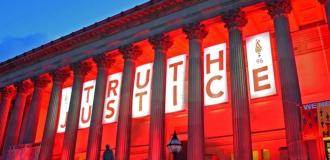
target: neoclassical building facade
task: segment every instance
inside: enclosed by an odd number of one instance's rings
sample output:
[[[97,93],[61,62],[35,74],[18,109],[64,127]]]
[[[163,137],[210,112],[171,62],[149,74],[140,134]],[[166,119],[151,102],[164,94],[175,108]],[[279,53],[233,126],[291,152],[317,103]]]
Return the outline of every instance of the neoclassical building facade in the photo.
[[[264,160],[271,159],[330,159],[329,125],[330,105],[330,37],[329,32],[330,0],[160,0],[152,0],[34,49],[4,62],[0,63],[0,154],[2,159],[10,159],[37,158],[41,160],[56,159],[100,159],[107,143],[113,151],[116,160],[143,159],[158,160],[173,159],[166,146],[175,131],[184,146],[178,155],[179,159],[197,160],[208,159]]]

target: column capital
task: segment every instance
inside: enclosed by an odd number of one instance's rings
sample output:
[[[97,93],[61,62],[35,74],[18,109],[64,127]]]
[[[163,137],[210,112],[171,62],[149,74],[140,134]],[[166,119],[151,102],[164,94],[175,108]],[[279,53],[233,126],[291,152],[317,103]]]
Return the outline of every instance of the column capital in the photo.
[[[73,71],[75,76],[83,76],[87,75],[88,72],[92,69],[92,65],[91,62],[84,61],[86,62],[78,62],[74,63],[70,66]]]
[[[130,45],[127,45],[119,47],[119,52],[123,55],[123,59],[129,59],[136,60],[142,53],[142,51],[140,47],[136,45],[128,44]]]
[[[166,35],[162,33],[160,34],[158,34],[149,38],[149,42],[153,47],[154,50],[158,50],[157,49],[166,51],[167,50],[173,45],[173,43],[168,35]]]
[[[94,62],[97,64],[98,68],[104,68],[108,69],[109,68],[115,63],[115,59],[112,56],[104,54],[100,54],[102,55],[98,55],[94,57],[93,58]]]
[[[29,80],[23,80],[25,81],[18,82],[14,84],[18,92],[18,93],[22,93],[25,94],[30,92],[33,87],[33,85],[31,81]]]
[[[199,23],[200,22],[195,22],[197,23],[192,23],[188,24],[183,27],[183,32],[187,35],[187,39],[199,39],[201,40],[207,36],[208,32],[207,30],[206,30],[204,25]]]
[[[273,18],[277,16],[289,14],[290,13],[292,9],[291,0],[266,0],[266,5],[268,10],[268,14]]]
[[[229,10],[229,11],[224,13],[221,17],[222,21],[225,23],[225,26],[227,29],[238,28],[244,27],[247,23],[249,21],[247,21],[245,12],[244,12],[240,9],[235,9],[233,10]]]
[[[318,3],[324,4],[329,0],[317,0],[320,2]]]
[[[48,85],[51,81],[50,77],[47,75],[42,75],[34,77],[33,76],[32,80],[34,83],[34,87],[37,88],[44,88],[48,86]]]
[[[6,98],[10,98],[14,97],[16,92],[15,87],[12,86],[14,85],[9,85],[11,86],[6,86],[0,89],[1,95],[1,96]]]
[[[62,83],[66,81],[65,80],[69,77],[70,77],[71,74],[69,69],[65,68],[66,69],[58,69],[54,71],[53,70],[50,74],[53,80],[53,82],[58,82]]]

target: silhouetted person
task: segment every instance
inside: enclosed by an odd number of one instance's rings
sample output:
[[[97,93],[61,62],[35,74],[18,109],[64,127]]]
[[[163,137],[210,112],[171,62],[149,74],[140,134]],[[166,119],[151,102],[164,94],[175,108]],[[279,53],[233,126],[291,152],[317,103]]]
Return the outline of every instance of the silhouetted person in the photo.
[[[107,143],[106,148],[106,149],[103,154],[103,160],[114,160],[113,151],[111,150],[109,145]]]

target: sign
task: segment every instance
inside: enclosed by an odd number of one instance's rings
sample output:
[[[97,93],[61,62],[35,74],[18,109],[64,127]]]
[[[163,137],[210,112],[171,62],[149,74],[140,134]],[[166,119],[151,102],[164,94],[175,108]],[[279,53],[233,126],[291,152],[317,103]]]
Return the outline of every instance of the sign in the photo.
[[[246,41],[247,52],[248,68],[249,81],[250,91],[250,95],[252,99],[268,96],[276,94],[276,90],[275,83],[273,65],[272,60],[272,56],[270,40],[270,36],[268,32],[260,34],[247,38]]]
[[[228,101],[227,81],[226,62],[226,45],[227,44],[224,43],[213,46],[204,49],[204,104],[205,106],[218,104],[223,103]]]
[[[185,54],[170,58],[167,61],[167,66],[166,85],[166,89],[165,108],[165,112],[168,113],[180,111],[184,109],[184,94],[185,90],[186,60],[186,56]]]
[[[326,101],[325,101],[314,103],[304,104],[302,108],[302,119],[303,131],[303,135],[305,139],[312,139],[320,137],[330,137],[330,100]]]
[[[109,123],[116,122],[118,119],[118,113],[120,101],[120,93],[121,85],[122,73],[116,73],[108,76],[106,92],[105,97],[106,95],[105,100],[103,114],[103,121],[102,119],[103,124],[107,124]]]
[[[152,67],[152,63],[148,63],[150,64],[145,64],[141,66],[136,67],[133,96],[132,103],[132,116],[133,118],[146,116],[150,114],[150,105],[151,87]]]
[[[92,112],[93,102],[95,89],[95,85],[96,81],[95,80],[91,80],[84,83],[83,84],[83,88],[81,102],[80,115],[79,124],[79,128],[88,128],[90,125],[91,118]]]
[[[70,87],[66,88],[64,88],[62,89],[61,102],[60,113],[58,125],[57,129],[57,133],[61,133],[65,131],[66,126],[67,116],[68,114],[70,101],[72,88]]]

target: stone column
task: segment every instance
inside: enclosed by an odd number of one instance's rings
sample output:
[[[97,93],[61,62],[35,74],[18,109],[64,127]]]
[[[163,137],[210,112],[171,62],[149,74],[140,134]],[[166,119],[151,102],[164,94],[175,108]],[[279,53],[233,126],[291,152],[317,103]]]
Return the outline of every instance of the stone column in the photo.
[[[42,103],[41,103],[43,99],[43,94],[44,90],[48,85],[50,83],[50,79],[47,75],[43,75],[41,76],[40,76],[33,78],[34,84],[34,89],[31,103],[30,108],[27,119],[28,119],[25,129],[25,133],[23,136],[23,144],[25,144],[34,143],[36,135],[39,117],[39,115]]]
[[[188,160],[203,160],[205,155],[204,154],[204,105],[203,82],[203,67],[202,52],[203,54],[202,47],[202,40],[206,37],[207,33],[204,26],[199,23],[192,23],[184,26],[183,30],[187,36],[187,38],[189,41],[189,70],[188,93],[188,152],[187,150],[188,156]]]
[[[306,151],[301,134],[302,132],[300,113],[301,98],[298,78],[293,47],[292,42],[289,25],[289,21],[287,15],[291,10],[291,2],[288,0],[268,0],[267,3],[268,10],[274,21],[277,46],[277,50],[279,62],[279,69],[281,85],[283,107],[284,115],[284,119],[286,130],[287,143],[289,152],[290,159],[307,159]]]
[[[50,74],[52,77],[53,83],[50,101],[49,102],[45,127],[40,149],[39,160],[47,160],[52,159],[52,154],[54,141],[57,127],[59,110],[60,105],[61,93],[63,86],[64,81],[70,76],[70,71],[67,69],[62,69],[54,71]]]
[[[155,55],[154,56],[152,86],[151,104],[150,123],[149,146],[149,160],[165,160],[164,146],[165,146],[164,140],[165,124],[165,104],[166,70],[166,50],[172,46],[172,42],[168,35],[160,34],[150,38],[149,41],[152,45],[154,50]]]
[[[12,100],[15,95],[15,88],[12,86],[8,86],[1,88],[1,92],[0,90],[2,97],[1,97],[2,99],[0,105],[0,148],[2,147],[4,139],[5,131],[8,117],[10,108],[11,108],[11,104]]]
[[[119,48],[120,53],[123,55],[124,63],[124,70],[122,79],[122,83],[120,95],[120,102],[118,122],[117,128],[116,147],[116,153],[115,160],[129,160],[130,152],[131,125],[132,113],[132,98],[134,82],[135,70],[135,61],[138,56],[142,54],[142,50],[138,46],[134,45],[127,45]]]
[[[233,125],[233,137],[234,155],[235,159],[250,160],[252,159],[252,150],[251,131],[250,122],[249,101],[247,85],[247,81],[245,69],[245,64],[242,33],[241,29],[246,25],[247,21],[245,13],[238,9],[226,12],[222,15],[222,19],[225,24],[225,27],[228,29],[229,35],[230,61],[231,89],[232,117]]]
[[[92,68],[91,63],[87,62],[80,62],[73,64],[71,67],[74,73],[74,77],[72,91],[70,101],[69,108],[64,136],[61,160],[73,160],[75,155],[75,150],[77,135],[79,120],[81,104],[81,99],[83,88],[83,84],[85,76]]]
[[[4,155],[11,145],[17,145],[18,143],[21,126],[26,102],[26,99],[30,91],[33,86],[31,82],[27,80],[19,83],[15,84],[17,91],[16,98],[13,106],[11,112],[9,119],[7,130],[5,136],[3,148]]]
[[[318,0],[320,3],[324,5],[326,14],[327,22],[329,31],[330,33],[330,0]]]
[[[32,98],[33,94],[31,93],[27,95],[24,109],[23,112],[24,110],[23,118],[21,124],[20,132],[19,135],[18,144],[22,144],[23,142],[24,137],[26,129],[28,118],[29,111],[30,109],[30,105],[32,101]]]
[[[115,61],[113,58],[108,55],[103,54],[98,56],[94,57],[94,61],[96,62],[97,66],[97,75],[95,92],[94,97],[93,107],[90,127],[89,132],[88,142],[87,153],[87,160],[97,160],[101,159],[99,157],[101,148],[102,136],[103,127],[102,122],[104,105],[105,101],[105,97],[107,82],[107,78],[108,70]]]

